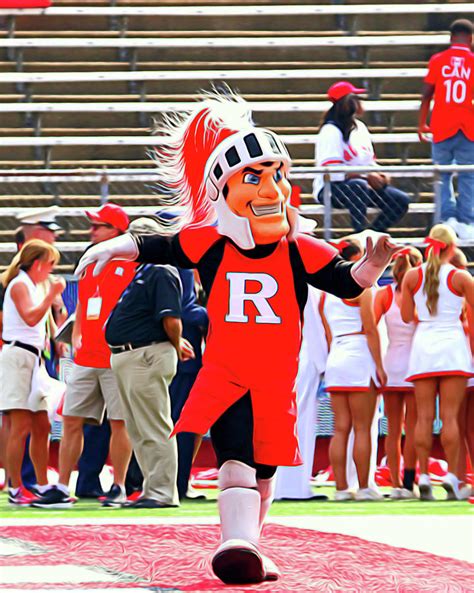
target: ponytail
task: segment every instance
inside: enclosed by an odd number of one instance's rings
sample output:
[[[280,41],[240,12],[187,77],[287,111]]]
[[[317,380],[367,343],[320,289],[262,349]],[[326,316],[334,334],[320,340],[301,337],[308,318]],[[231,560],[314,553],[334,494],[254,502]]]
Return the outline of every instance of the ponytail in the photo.
[[[0,281],[5,289],[11,281],[19,274],[21,267],[20,253],[17,253],[13,258],[10,264],[6,269],[0,276]]]
[[[425,281],[423,290],[427,298],[427,307],[431,315],[434,316],[437,314],[439,295],[439,272],[441,264],[441,261],[439,253],[435,253],[435,249],[430,249],[428,255],[425,273]]]

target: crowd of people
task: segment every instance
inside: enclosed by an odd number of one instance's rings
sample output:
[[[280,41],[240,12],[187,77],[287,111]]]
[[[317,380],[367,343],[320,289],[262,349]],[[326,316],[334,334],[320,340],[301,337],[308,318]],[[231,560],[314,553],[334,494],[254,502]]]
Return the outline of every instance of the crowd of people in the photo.
[[[88,215],[92,241],[77,265],[78,291],[71,334],[73,367],[60,401],[53,403],[45,369],[45,345],[66,338],[71,317],[56,330],[64,315],[64,282],[51,274],[59,258],[51,222],[37,212],[23,222],[20,249],[3,275],[3,334],[2,371],[9,378],[1,392],[2,430],[7,432],[6,465],[9,475],[9,502],[16,507],[71,508],[70,478],[83,450],[86,425],[103,425],[106,414],[110,431],[109,451],[115,480],[102,505],[157,509],[177,506],[186,495],[190,469],[202,436],[209,432],[217,460],[221,539],[212,559],[213,572],[226,584],[254,583],[279,579],[279,568],[258,548],[262,527],[274,497],[279,466],[309,468],[315,450],[305,432],[312,423],[308,419],[323,367],[336,422],[329,453],[336,480],[335,501],[374,501],[382,499],[373,482],[377,436],[377,405],[386,388],[391,437],[388,454],[393,483],[392,498],[433,498],[427,465],[431,447],[436,395],[440,395],[441,437],[449,468],[443,484],[449,499],[464,499],[472,493],[466,481],[466,452],[472,457],[472,394],[466,395],[468,380],[474,376],[472,362],[474,280],[462,267],[452,227],[436,224],[425,241],[425,264],[415,249],[404,250],[385,234],[369,232],[364,243],[351,236],[333,246],[310,235],[313,227],[291,204],[290,157],[279,137],[271,131],[255,127],[247,104],[238,95],[213,93],[188,113],[168,119],[162,132],[172,139],[164,149],[157,148],[157,180],[172,204],[179,200],[182,206],[176,222],[170,209],[130,222],[124,209],[110,202]],[[49,485],[47,470],[50,421],[53,414],[62,416],[64,432],[59,451],[59,481]],[[133,454],[141,474],[140,497],[127,500],[127,474]],[[393,258],[395,284],[379,292],[377,282]],[[405,414],[408,434],[403,482],[400,473],[400,443]],[[380,318],[385,316],[390,346],[384,361],[379,332]],[[33,484],[26,489],[21,467],[27,463],[35,475]],[[196,301],[196,278],[207,297],[206,310]],[[309,354],[324,332],[326,343],[316,359]],[[294,476],[279,473],[280,494]],[[417,459],[420,469],[417,491],[414,486]],[[380,230],[395,221],[380,221]],[[34,237],[33,226],[44,238]]]

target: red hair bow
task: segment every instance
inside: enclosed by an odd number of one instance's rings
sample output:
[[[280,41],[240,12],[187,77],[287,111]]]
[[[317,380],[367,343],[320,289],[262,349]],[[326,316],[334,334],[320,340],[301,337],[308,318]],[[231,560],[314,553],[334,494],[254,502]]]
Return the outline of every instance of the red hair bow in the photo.
[[[426,237],[424,241],[424,242],[427,246],[427,247],[426,251],[428,255],[432,250],[435,255],[439,256],[440,252],[447,247],[446,243],[440,240],[436,239],[432,237]]]
[[[393,258],[392,259],[394,260],[399,258],[400,257],[409,256],[411,253],[411,248],[409,247],[407,247],[403,249],[394,254]]]
[[[350,246],[350,242],[349,242],[345,240],[341,240],[340,242],[329,242],[330,245],[337,249],[340,254],[346,247]]]

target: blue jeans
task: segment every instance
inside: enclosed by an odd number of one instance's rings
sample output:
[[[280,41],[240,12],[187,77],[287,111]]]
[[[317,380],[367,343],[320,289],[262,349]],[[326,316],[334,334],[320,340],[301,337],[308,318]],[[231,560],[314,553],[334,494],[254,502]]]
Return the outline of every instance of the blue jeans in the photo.
[[[452,217],[461,222],[470,224],[474,223],[474,172],[472,173],[458,173],[458,199],[455,198],[451,173],[445,173],[441,175],[441,220],[445,221]],[[432,159],[435,164],[444,165],[456,164],[461,165],[474,164],[474,142],[468,139],[462,131],[458,131],[455,135],[443,141],[432,143]]]
[[[368,207],[380,208],[380,212],[370,227],[375,231],[384,232],[400,220],[408,210],[410,199],[408,195],[402,191],[389,185],[382,189],[376,191],[371,188],[365,179],[355,178],[349,180],[331,183],[331,203],[334,208],[347,208],[350,214],[352,226],[356,232],[364,231],[368,224],[366,212]],[[320,202],[324,203],[323,190],[320,191],[318,198]]]

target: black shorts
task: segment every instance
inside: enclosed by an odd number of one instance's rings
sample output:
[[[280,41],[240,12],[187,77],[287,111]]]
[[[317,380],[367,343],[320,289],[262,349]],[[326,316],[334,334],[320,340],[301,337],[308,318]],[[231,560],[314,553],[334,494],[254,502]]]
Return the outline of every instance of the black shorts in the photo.
[[[257,472],[257,478],[264,479],[270,479],[275,473],[277,467],[255,463],[253,443],[253,414],[250,395],[249,392],[224,412],[211,428],[211,439],[217,458],[219,469],[227,460],[236,460],[255,468]]]

